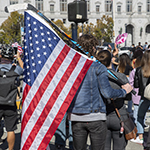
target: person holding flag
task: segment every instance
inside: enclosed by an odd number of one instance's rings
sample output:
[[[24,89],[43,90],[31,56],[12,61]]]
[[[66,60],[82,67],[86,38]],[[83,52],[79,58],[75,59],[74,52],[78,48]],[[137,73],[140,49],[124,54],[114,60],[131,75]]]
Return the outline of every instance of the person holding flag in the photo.
[[[74,150],[85,150],[86,148],[87,139],[88,135],[89,135],[91,143],[91,149],[96,150],[103,150],[105,146],[106,132],[107,128],[106,123],[106,110],[105,105],[103,99],[103,97],[107,99],[110,98],[116,98],[125,97],[127,93],[130,93],[132,89],[133,89],[129,83],[126,84],[122,86],[122,89],[112,89],[109,82],[107,68],[102,64],[97,62],[93,62],[85,76],[70,106],[69,111],[69,118],[72,122],[73,142],[73,146]],[[95,52],[96,48],[95,48],[98,43],[97,39],[94,36],[87,34],[80,36],[77,42],[85,51],[89,52],[89,55],[93,55]]]

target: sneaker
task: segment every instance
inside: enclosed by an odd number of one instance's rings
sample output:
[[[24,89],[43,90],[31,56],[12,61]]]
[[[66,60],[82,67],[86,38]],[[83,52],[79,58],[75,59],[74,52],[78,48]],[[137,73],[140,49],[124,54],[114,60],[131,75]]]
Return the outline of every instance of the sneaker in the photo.
[[[139,139],[139,135],[136,139],[132,139],[129,141],[136,143],[143,144],[143,139]]]

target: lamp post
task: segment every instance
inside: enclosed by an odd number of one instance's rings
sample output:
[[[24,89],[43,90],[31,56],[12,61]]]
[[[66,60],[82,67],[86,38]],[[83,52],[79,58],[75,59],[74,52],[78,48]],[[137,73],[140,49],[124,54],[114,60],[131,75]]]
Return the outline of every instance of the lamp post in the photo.
[[[20,27],[20,34],[21,36],[20,43],[22,47],[22,37],[24,32],[23,23],[23,16],[22,13],[20,17],[19,15]]]
[[[125,22],[125,33],[127,33],[127,24]],[[125,47],[127,43],[126,42],[125,40]]]
[[[112,0],[112,17],[114,25],[113,26],[113,42],[115,42],[115,0]]]

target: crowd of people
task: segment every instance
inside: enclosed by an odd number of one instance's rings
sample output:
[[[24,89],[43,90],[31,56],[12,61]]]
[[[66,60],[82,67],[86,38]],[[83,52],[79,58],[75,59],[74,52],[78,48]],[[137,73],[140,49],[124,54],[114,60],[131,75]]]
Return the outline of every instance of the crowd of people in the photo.
[[[150,61],[149,50],[150,46],[146,41],[143,47],[139,41],[138,46],[132,45],[131,53],[130,57],[128,54],[124,53],[118,56],[119,51],[116,44],[112,50],[110,45],[106,51],[101,48],[96,48],[97,42],[94,36],[88,35],[82,35],[77,41],[80,46],[85,50],[90,53],[89,56],[94,56],[102,64],[93,64],[88,71],[83,82],[78,91],[68,111],[68,116],[67,120],[71,121],[70,126],[72,123],[72,130],[73,131],[69,130],[69,135],[72,135],[73,148],[69,149],[80,150],[86,149],[87,136],[89,135],[91,144],[91,149],[96,150],[96,149],[103,150],[111,150],[111,146],[113,145],[113,150],[125,150],[128,143],[125,137],[125,134],[120,133],[121,128],[121,124],[119,119],[116,113],[115,108],[117,108],[123,120],[127,119],[129,114],[133,120],[137,127],[138,132],[136,139],[132,139],[129,141],[137,143],[142,144],[144,150],[150,150],[150,135],[144,145],[143,135],[145,127],[149,127],[146,123],[145,117],[150,105],[150,101],[146,99],[143,95],[145,86],[150,82],[149,78],[150,76],[149,59]],[[136,94],[131,94],[131,87],[128,87],[128,90],[124,96],[120,93],[118,96],[119,90],[124,87],[119,83],[111,78],[107,73],[107,69],[110,70],[125,83],[131,83],[127,86],[131,85]],[[64,149],[65,145],[57,142],[57,149]],[[118,90],[113,96],[113,90]],[[76,48],[81,52],[83,51]],[[66,140],[65,138],[64,142],[65,144]]]
[[[125,133],[122,131],[121,133],[122,126],[118,117],[115,109],[117,108],[121,116],[122,120],[126,120],[129,116],[133,117],[134,123],[136,124],[138,132],[136,139],[131,139],[131,142],[134,142],[142,144],[144,143],[143,136],[144,132],[144,128],[146,125],[145,117],[150,105],[150,101],[144,97],[144,90],[146,86],[150,81],[149,76],[150,78],[150,52],[148,43],[146,41],[143,47],[139,41],[138,46],[132,45],[132,59],[128,54],[124,53],[118,56],[119,51],[116,44],[114,45],[115,49],[114,50],[109,46],[107,50],[99,49],[97,48],[98,42],[94,36],[89,34],[85,34],[78,38],[77,43],[87,52],[89,57],[94,56],[94,58],[92,57],[94,61],[85,76],[70,106],[55,133],[55,150],[64,150],[66,145],[67,137],[69,140],[69,146],[70,150],[86,150],[88,136],[89,136],[92,150],[111,150],[112,143],[113,141],[113,150],[125,150],[128,142],[125,137]],[[7,107],[1,104],[0,105],[0,119],[4,117],[7,135],[8,146],[10,150],[13,150],[15,140],[15,136],[14,131],[16,128],[17,123],[16,105]],[[17,65],[15,72],[21,75],[23,71],[23,62],[18,51],[15,57],[17,61],[13,64],[12,57],[10,60],[2,55],[1,54],[0,69],[6,71],[10,70],[12,65]],[[121,85],[117,80],[113,80],[113,78],[108,74],[108,70],[109,70],[125,83]],[[145,150],[150,150],[150,134],[146,143],[148,144],[143,146]],[[135,95],[131,94],[132,89],[136,91]],[[64,41],[71,47],[72,47],[71,43]],[[82,52],[77,46],[76,50],[82,53]],[[14,123],[10,127],[10,121]],[[68,126],[68,136],[66,131]],[[97,59],[100,63],[94,60]],[[127,103],[127,108],[126,105],[126,101]]]

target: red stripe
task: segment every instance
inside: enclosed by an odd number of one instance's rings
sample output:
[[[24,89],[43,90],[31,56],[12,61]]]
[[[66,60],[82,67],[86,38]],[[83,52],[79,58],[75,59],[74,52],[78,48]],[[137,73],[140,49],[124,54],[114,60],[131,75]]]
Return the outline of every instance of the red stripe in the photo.
[[[62,61],[67,55],[70,49],[66,44],[63,49],[55,61],[45,78],[39,87],[39,88],[32,100],[25,113],[24,114],[23,118],[22,119],[21,134],[22,134],[26,125],[33,113],[41,98],[44,93],[44,92],[48,86],[55,74],[59,68],[61,64],[64,61]]]
[[[84,77],[92,63],[92,61],[87,60],[85,64],[77,78],[72,87],[65,100],[56,116],[51,125],[49,128],[49,129],[43,138],[43,140],[42,140],[40,145],[39,146],[38,150],[42,150],[46,148],[54,134],[61,121],[67,110],[72,100],[76,93],[76,92],[80,85]]]
[[[26,83],[24,90],[23,91],[22,104],[22,106],[27,95],[30,90],[31,87],[27,84]]]
[[[38,132],[42,126],[46,118],[54,104],[59,95],[60,94],[68,79],[71,74],[76,66],[81,56],[77,52],[76,54],[72,60],[70,64],[65,72],[62,77],[55,89],[53,93],[49,99],[49,100],[46,105],[38,119],[37,122],[36,122],[34,127],[30,133],[30,134],[23,147],[22,150],[26,150],[29,149],[36,136],[38,133]],[[58,119],[60,123],[62,117]],[[65,111],[64,112],[65,114]]]

